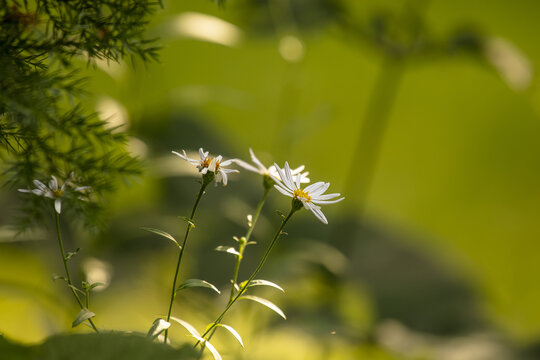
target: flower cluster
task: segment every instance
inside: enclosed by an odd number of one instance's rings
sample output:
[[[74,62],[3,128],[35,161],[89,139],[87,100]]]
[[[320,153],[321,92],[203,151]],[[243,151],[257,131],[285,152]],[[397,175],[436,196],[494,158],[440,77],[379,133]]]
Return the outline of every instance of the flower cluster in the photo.
[[[200,159],[193,159],[188,157],[185,151],[181,154],[174,151],[172,152],[196,167],[203,176],[210,172],[215,174],[216,182],[222,181],[223,185],[227,185],[227,173],[238,172],[238,170],[225,168],[233,163],[237,164],[246,170],[257,173],[266,178],[270,178],[273,186],[281,193],[299,201],[305,208],[309,210],[324,224],[329,224],[319,205],[335,203],[342,201],[344,197],[338,198],[340,193],[324,194],[328,189],[331,183],[319,182],[314,183],[302,189],[301,185],[305,183],[309,183],[308,172],[302,172],[305,168],[303,165],[295,169],[290,168],[287,161],[282,170],[275,162],[271,167],[266,167],[255,155],[252,149],[249,150],[252,160],[255,166],[239,159],[222,160],[222,156],[212,157],[200,147],[199,152]]]

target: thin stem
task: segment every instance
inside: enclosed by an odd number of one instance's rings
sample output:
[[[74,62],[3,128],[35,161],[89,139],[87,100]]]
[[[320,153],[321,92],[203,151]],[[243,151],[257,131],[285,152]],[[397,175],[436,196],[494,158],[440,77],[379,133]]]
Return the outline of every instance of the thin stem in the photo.
[[[178,278],[181,263],[183,255],[186,245],[189,234],[192,228],[191,221],[193,220],[195,213],[206,187],[209,183],[203,180],[189,219],[186,230],[183,242],[181,246],[177,263],[173,282],[172,287],[170,301],[166,321],[170,323],[171,312],[172,314],[172,308],[176,293],[176,286]],[[164,337],[164,343],[166,343],[168,336],[168,330],[165,330]]]
[[[274,237],[265,252],[261,260],[258,265],[249,278],[244,286],[240,289],[232,300],[228,304],[222,312],[216,319],[212,324],[204,333],[201,337],[203,340],[207,334],[219,324],[225,315],[235,302],[236,302],[249,286],[251,282],[259,272],[262,268],[274,246],[282,233],[283,228],[292,216],[299,208],[295,208],[294,205],[291,210],[287,216],[283,219],[281,224]],[[199,340],[194,347],[196,347],[200,342]]]
[[[260,201],[253,216],[251,223],[245,236],[245,244],[240,246],[239,251],[240,255],[236,255],[236,262],[233,275],[232,281],[231,294],[230,292],[229,302],[232,301],[235,294],[235,286],[237,281],[239,270],[240,264],[242,260],[243,255],[243,251],[245,247],[249,241],[254,228],[257,222],[262,209],[267,198],[269,194],[271,188],[265,188],[265,191]]]
[[[69,287],[81,309],[85,308],[80,298],[77,293],[73,284],[68,266],[64,248],[61,234],[60,225],[59,215],[54,208],[53,210],[55,215],[57,235],[60,250],[63,262],[67,280]],[[98,329],[93,322],[91,318],[89,318],[88,321],[95,332],[99,333]]]

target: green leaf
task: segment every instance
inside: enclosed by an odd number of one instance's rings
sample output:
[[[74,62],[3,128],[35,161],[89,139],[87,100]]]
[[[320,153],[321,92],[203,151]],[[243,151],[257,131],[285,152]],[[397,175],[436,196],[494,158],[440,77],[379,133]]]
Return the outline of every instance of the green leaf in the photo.
[[[78,314],[75,320],[73,321],[72,326],[73,327],[75,327],[87,320],[95,316],[95,313],[92,312],[86,308],[82,308],[80,312]]]
[[[218,324],[216,325],[226,329],[236,338],[242,347],[244,347],[244,345],[242,339],[239,334],[235,329],[228,325],[222,324]]]
[[[188,223],[189,226],[193,228],[195,228],[195,226],[194,222],[190,219],[184,216],[179,216],[178,218],[183,220]]]
[[[68,284],[68,287],[72,288],[74,291],[78,292],[83,295],[86,295],[86,293],[73,285]]]
[[[171,316],[170,319],[173,320],[183,326],[191,335],[199,340],[200,339],[202,339],[198,331],[192,325],[185,321],[181,319]]]
[[[268,300],[255,296],[249,295],[245,295],[238,298],[240,299],[244,299],[249,300],[260,303],[261,304],[267,307],[275,312],[285,319],[286,319],[286,317],[283,311],[277,306],[273,303]]]
[[[171,324],[168,322],[160,318],[156,319],[155,319],[152,325],[147,334],[147,338],[155,339],[158,336],[164,331],[169,328]]]
[[[174,237],[166,232],[163,231],[158,229],[145,227],[142,227],[143,230],[151,232],[166,238],[174,242],[178,248],[181,248],[180,244],[177,241]]]
[[[285,292],[283,288],[282,288],[278,285],[272,282],[266,280],[260,279],[253,279],[249,284],[248,288],[254,286],[269,286],[277,289],[283,292]],[[242,288],[246,285],[247,281],[247,280],[240,284],[240,288]]]
[[[189,279],[180,284],[176,290],[177,291],[179,291],[185,288],[198,287],[205,287],[213,290],[219,294],[220,294],[220,291],[212,284],[206,281],[198,279]]]
[[[96,287],[101,286],[105,286],[105,283],[97,282],[95,283],[93,283],[88,286],[88,289],[89,291]]]
[[[224,252],[232,254],[237,256],[241,256],[241,254],[233,247],[221,246],[219,246],[214,249],[217,251]]]

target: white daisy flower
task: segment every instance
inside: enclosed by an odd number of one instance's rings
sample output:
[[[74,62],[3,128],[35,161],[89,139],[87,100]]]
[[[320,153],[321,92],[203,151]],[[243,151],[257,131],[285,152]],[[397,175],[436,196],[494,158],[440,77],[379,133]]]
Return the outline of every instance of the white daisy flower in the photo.
[[[318,182],[312,184],[301,190],[301,174],[297,174],[294,178],[288,163],[285,162],[284,168],[280,169],[278,165],[274,164],[277,170],[280,179],[271,175],[276,183],[275,188],[283,194],[297,200],[301,201],[304,207],[312,212],[319,220],[325,224],[328,224],[326,217],[323,214],[319,205],[335,203],[341,201],[345,198],[333,199],[340,196],[340,193],[327,194],[323,194],[329,187],[330,183]]]
[[[249,171],[257,173],[264,176],[268,176],[279,177],[278,171],[276,169],[275,165],[273,165],[268,168],[265,167],[262,163],[255,155],[252,149],[250,147],[249,151],[251,156],[252,161],[256,166],[256,167],[242,160],[238,159],[232,160],[245,169]],[[303,165],[295,169],[291,169],[291,174],[294,176],[301,174],[301,183],[308,183],[311,181],[308,177],[309,172],[302,172],[305,167]]]
[[[52,175],[50,180],[48,186],[47,186],[42,182],[36,179],[33,182],[36,187],[35,189],[18,189],[19,192],[28,193],[32,193],[38,196],[46,197],[54,200],[55,211],[59,214],[61,213],[61,200],[69,186],[71,192],[82,192],[91,188],[88,186],[77,186],[73,184],[74,174],[71,172],[69,177],[59,188],[59,183],[57,178],[53,175]]]
[[[228,169],[224,167],[228,166],[232,164],[233,160],[227,160],[223,161],[223,159],[221,155],[214,157],[209,156],[209,152],[204,150],[200,147],[199,152],[200,160],[194,159],[189,158],[184,150],[182,150],[183,154],[173,151],[171,152],[187,161],[198,168],[201,174],[206,175],[208,171],[213,172],[215,176],[216,184],[222,182],[225,187],[228,181],[228,177],[227,174],[237,172],[239,171],[235,169]]]

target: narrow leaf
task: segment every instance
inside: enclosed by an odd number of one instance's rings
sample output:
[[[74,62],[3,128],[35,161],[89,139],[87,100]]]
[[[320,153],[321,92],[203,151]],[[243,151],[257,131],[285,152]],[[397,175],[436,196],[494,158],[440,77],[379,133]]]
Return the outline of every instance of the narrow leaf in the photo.
[[[185,288],[198,287],[205,287],[213,290],[219,294],[220,294],[220,291],[212,284],[206,281],[198,279],[189,279],[179,285],[176,291],[179,291]]]
[[[222,360],[222,358],[216,348],[209,342],[203,338],[201,337],[194,337],[199,341],[200,341],[202,345],[200,346],[203,346],[209,350],[212,354],[214,358],[214,360]]]
[[[226,329],[236,338],[242,347],[244,347],[244,345],[240,335],[239,334],[235,329],[228,325],[222,324],[218,324],[216,325]]]
[[[193,228],[195,228],[195,225],[193,221],[188,218],[183,216],[181,216],[177,217],[183,220],[188,223],[188,225],[192,227]]]
[[[285,292],[283,288],[282,288],[278,285],[272,282],[266,280],[260,279],[253,279],[249,284],[248,288],[254,286],[268,286],[273,287],[283,292]],[[242,288],[246,285],[247,281],[247,280],[240,284],[240,288]]]
[[[169,328],[171,324],[168,322],[160,318],[156,319],[155,319],[152,325],[147,334],[147,338],[149,338],[154,339],[164,331]]]
[[[175,321],[184,327],[191,335],[199,340],[200,339],[202,339],[198,331],[192,325],[185,321],[181,319],[171,316],[170,319]]]
[[[95,313],[94,313],[89,310],[85,308],[82,308],[80,312],[78,314],[75,320],[73,321],[72,326],[73,327],[75,327],[87,320],[95,316]]]
[[[241,256],[241,254],[233,247],[221,246],[219,246],[214,249],[217,251],[224,252],[232,254],[237,256]]]
[[[78,292],[83,295],[86,295],[86,293],[78,288],[72,285],[68,284],[68,287],[72,288],[74,291]]]
[[[91,290],[96,287],[101,286],[105,286],[105,284],[100,282],[95,282],[97,283],[92,283],[92,284],[88,286],[88,290]]]
[[[178,248],[182,248],[181,247],[175,238],[171,235],[166,232],[163,231],[158,229],[150,228],[146,227],[142,227],[143,230],[151,232],[166,238],[169,239],[175,243]]]
[[[274,311],[278,314],[285,319],[286,319],[286,317],[283,311],[277,306],[273,303],[266,299],[255,296],[249,295],[244,295],[246,296],[242,296],[238,299],[244,299],[254,301],[259,303],[269,308]]]

